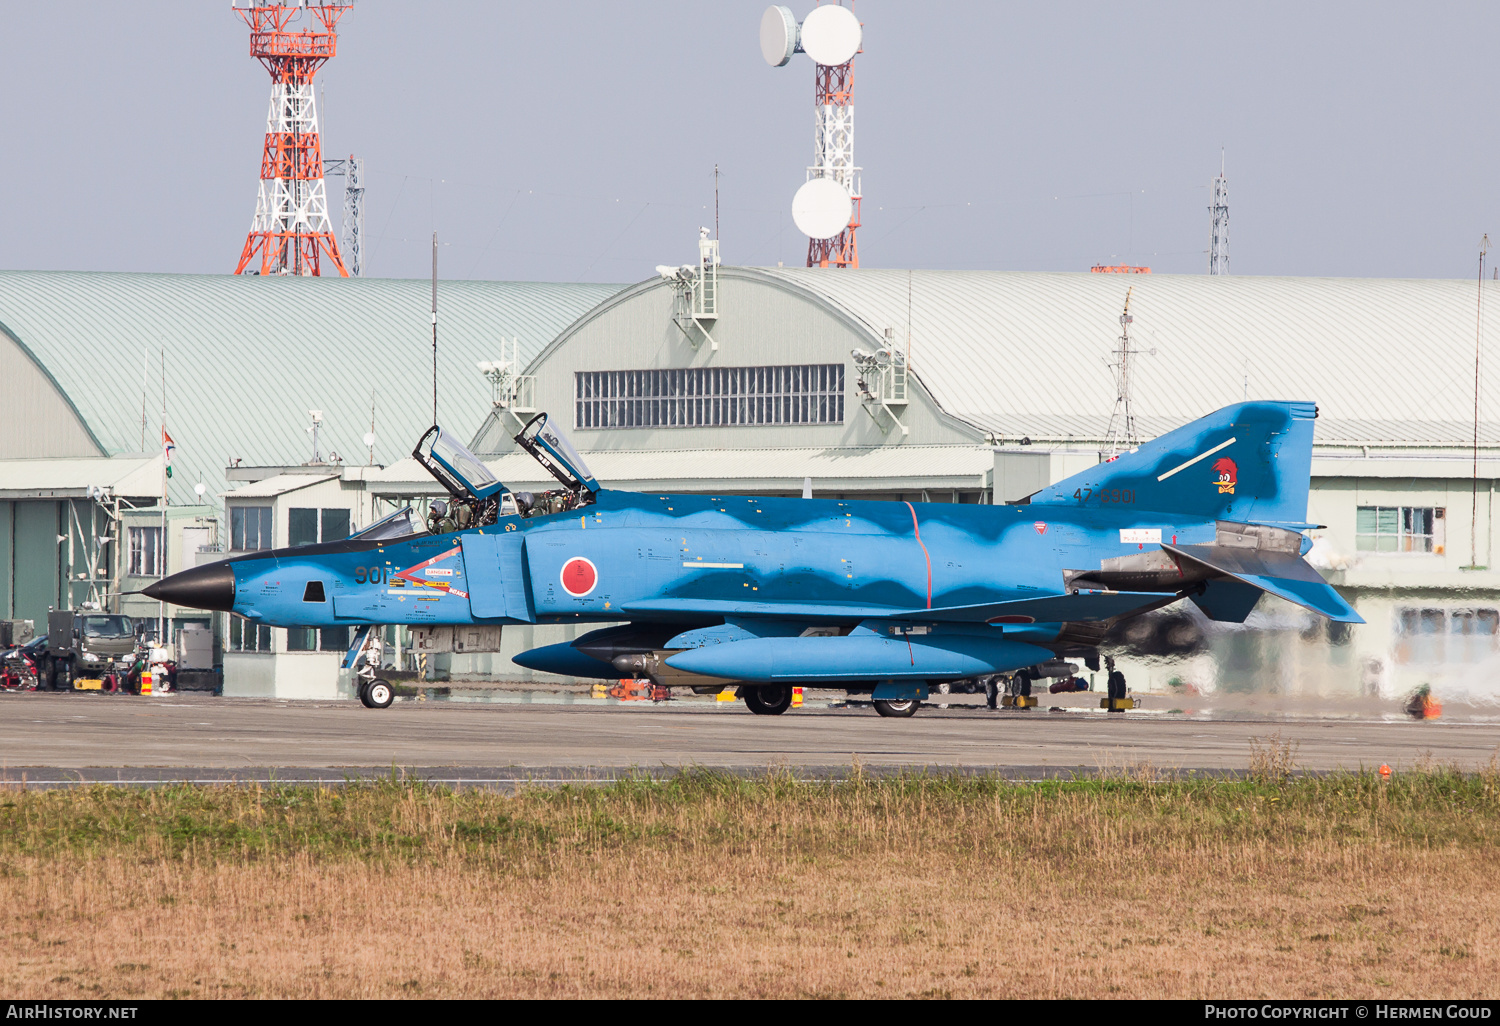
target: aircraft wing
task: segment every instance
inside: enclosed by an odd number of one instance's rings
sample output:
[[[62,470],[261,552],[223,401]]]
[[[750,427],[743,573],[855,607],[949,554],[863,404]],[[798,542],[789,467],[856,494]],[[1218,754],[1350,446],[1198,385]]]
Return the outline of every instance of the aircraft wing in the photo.
[[[1178,596],[1152,592],[1085,591],[1075,594],[1050,595],[996,603],[949,607],[927,610],[907,610],[900,615],[904,619],[928,619],[947,622],[1050,623],[1105,620],[1176,601]]]
[[[1163,545],[1163,549],[1177,556],[1243,582],[1325,616],[1337,622],[1364,623],[1363,619],[1314,568],[1298,555],[1282,551],[1215,545]]]
[[[780,620],[848,620],[852,618],[884,618],[910,615],[908,611],[886,606],[875,606],[855,603],[769,602],[691,598],[664,598],[630,602],[621,606],[621,612],[627,615],[643,615],[678,614],[684,616],[713,615],[774,618]]]

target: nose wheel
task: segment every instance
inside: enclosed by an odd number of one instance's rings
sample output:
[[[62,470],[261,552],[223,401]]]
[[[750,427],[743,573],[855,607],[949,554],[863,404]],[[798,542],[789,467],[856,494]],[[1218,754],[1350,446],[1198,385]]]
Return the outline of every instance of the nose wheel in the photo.
[[[876,712],[883,717],[898,717],[903,718],[913,716],[917,710],[920,703],[916,699],[906,700],[876,700],[872,702]]]
[[[389,707],[394,701],[394,690],[389,681],[378,677],[370,680],[361,682],[359,690],[360,701],[368,708],[377,709],[383,709]]]

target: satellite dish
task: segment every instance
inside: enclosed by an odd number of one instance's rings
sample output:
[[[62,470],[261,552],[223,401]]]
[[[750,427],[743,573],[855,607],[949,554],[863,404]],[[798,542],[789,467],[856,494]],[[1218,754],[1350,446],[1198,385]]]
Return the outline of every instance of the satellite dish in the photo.
[[[798,33],[797,23],[791,10],[785,6],[773,5],[766,10],[762,17],[760,29],[760,43],[763,56],[767,63],[774,67],[784,66],[788,63],[796,48]]]
[[[852,198],[844,186],[832,178],[821,177],[808,180],[795,194],[792,205],[793,219],[798,229],[811,239],[827,239],[838,235],[850,222],[853,212]]]
[[[862,42],[862,28],[856,16],[847,8],[833,4],[824,4],[817,7],[804,19],[799,40],[803,50],[819,65],[834,66],[845,64],[853,58],[859,50]]]

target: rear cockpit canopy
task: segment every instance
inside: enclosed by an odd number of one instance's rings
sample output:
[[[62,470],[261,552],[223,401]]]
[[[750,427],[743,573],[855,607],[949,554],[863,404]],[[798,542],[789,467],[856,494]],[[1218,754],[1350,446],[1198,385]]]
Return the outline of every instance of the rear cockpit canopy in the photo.
[[[560,430],[551,424],[547,413],[540,413],[529,421],[514,440],[527,451],[562,484],[570,490],[585,490],[592,494],[598,492],[599,485],[581,457]]]

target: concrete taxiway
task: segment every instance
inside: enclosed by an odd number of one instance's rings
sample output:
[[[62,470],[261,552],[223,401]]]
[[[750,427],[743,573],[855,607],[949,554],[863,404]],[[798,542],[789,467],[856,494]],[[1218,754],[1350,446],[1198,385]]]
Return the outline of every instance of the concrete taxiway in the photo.
[[[855,761],[872,768],[910,767],[1041,776],[1149,766],[1159,770],[1241,771],[1249,766],[1252,738],[1278,737],[1294,747],[1297,767],[1317,771],[1436,763],[1476,771],[1497,758],[1500,727],[1492,723],[1365,719],[1211,718],[1166,715],[925,708],[910,719],[881,719],[868,708],[807,707],[778,717],[754,717],[739,703],[686,702],[589,705],[402,701],[385,710],[368,710],[354,703],[285,702],[176,695],[147,699],[90,695],[9,694],[0,697],[0,780],[121,779],[344,779],[344,771],[419,767],[421,776],[461,782],[607,777],[632,768],[655,771],[691,765],[750,772],[785,765],[802,775],[846,772]]]

